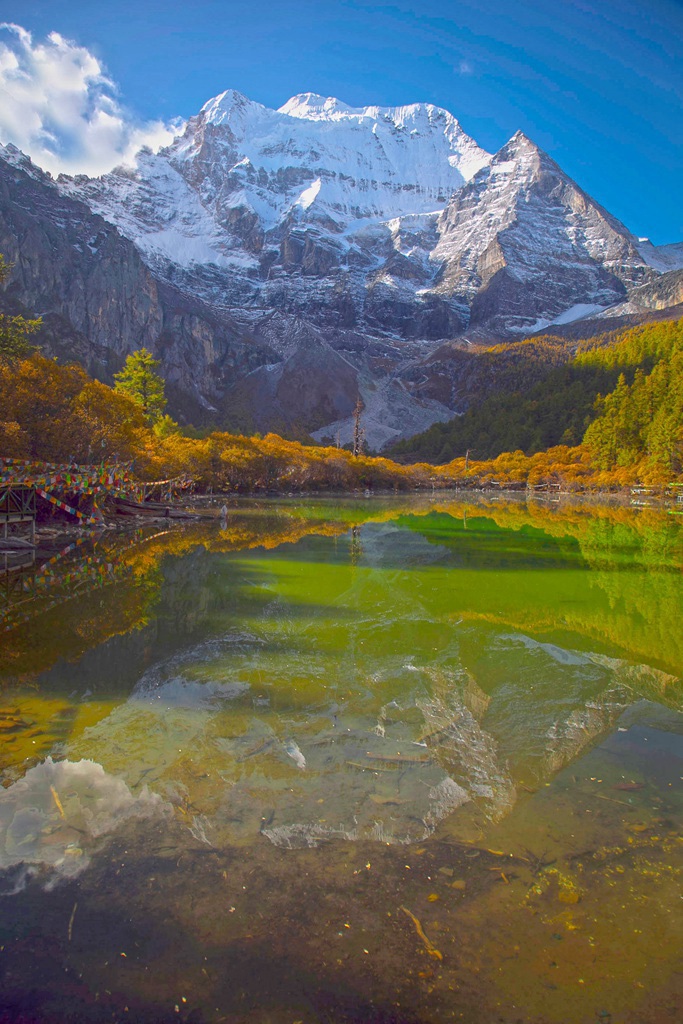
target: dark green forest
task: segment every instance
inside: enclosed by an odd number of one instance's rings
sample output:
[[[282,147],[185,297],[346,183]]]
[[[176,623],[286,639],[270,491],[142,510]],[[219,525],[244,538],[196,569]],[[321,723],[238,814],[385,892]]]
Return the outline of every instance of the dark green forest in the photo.
[[[683,420],[683,320],[647,324],[578,344],[576,352],[563,367],[550,365],[546,376],[525,389],[521,381],[517,389],[490,396],[447,423],[436,424],[426,431],[394,446],[390,454],[403,460],[422,460],[441,465],[464,455],[468,449],[476,459],[494,458],[504,452],[519,450],[529,455],[559,444],[574,446],[586,441],[601,468],[632,464],[647,455],[674,468]],[[510,346],[501,346],[497,351],[508,359]],[[486,352],[487,362],[495,361],[496,349]],[[548,345],[549,358],[556,359],[556,349]]]

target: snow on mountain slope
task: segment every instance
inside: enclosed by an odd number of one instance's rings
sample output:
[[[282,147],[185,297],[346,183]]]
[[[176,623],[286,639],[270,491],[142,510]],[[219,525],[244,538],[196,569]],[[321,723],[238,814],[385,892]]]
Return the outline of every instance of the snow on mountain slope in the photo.
[[[398,338],[445,338],[471,331],[506,334],[537,330],[576,306],[606,307],[623,300],[629,288],[647,279],[649,265],[632,234],[577,187],[549,157],[519,132],[492,158],[467,136],[451,113],[426,103],[394,108],[352,108],[335,99],[307,93],[295,96],[275,112],[231,90],[209,101],[172,145],[158,154],[143,150],[134,169],[120,168],[99,179],[59,179],[62,189],[83,199],[137,245],[150,267],[168,282],[211,303],[229,307],[275,309],[314,319],[328,327],[354,327]]]
[[[231,265],[237,248],[251,254],[242,269],[259,267],[253,256],[263,251],[267,234],[294,223],[315,225],[324,233],[336,235],[367,222],[442,209],[451,193],[490,159],[462,130],[449,112],[421,103],[407,107],[351,109],[336,100],[304,95],[291,98],[279,111],[271,110],[231,90],[209,101],[169,148],[156,155],[143,150],[134,169],[120,168],[98,179],[61,179],[63,188],[85,198],[94,210],[113,222],[146,253],[183,265],[202,264]]]
[[[654,246],[648,238],[640,238],[638,242],[638,250],[644,261],[652,268],[662,273],[683,269],[683,242]]]
[[[471,326],[486,323],[503,331],[535,331],[555,320],[562,312],[580,304],[605,307],[625,297],[626,289],[647,277],[647,268],[629,231],[581,190],[559,167],[528,138],[519,131],[472,180],[455,193],[439,220],[439,240],[431,257],[444,266],[437,291],[463,296],[471,306]]]
[[[402,150],[414,159],[419,150],[421,161],[427,156],[425,140],[429,140],[435,169],[443,160],[444,152],[449,165],[460,172],[461,180],[469,180],[491,157],[465,134],[458,122],[448,111],[430,104],[417,103],[398,107],[378,107],[352,108],[331,97],[324,98],[310,92],[294,96],[280,108],[279,112],[308,121],[346,122],[360,127],[372,124],[373,133],[388,153],[393,150],[396,156],[393,164],[407,166],[398,154]],[[415,176],[408,170],[407,180],[415,184]],[[406,148],[404,143],[406,131],[412,144]],[[419,171],[424,174],[425,167],[421,164]]]
[[[205,104],[197,119],[192,119],[183,138],[170,147],[169,158],[176,164],[189,160],[193,170],[187,174],[218,213],[244,203],[258,213],[263,229],[269,230],[291,213],[330,220],[340,229],[353,220],[372,218],[385,219],[408,213],[419,213],[441,208],[452,191],[490,159],[462,130],[456,120],[446,110],[422,104],[396,108],[350,108],[333,98],[325,99],[308,94],[293,97],[277,111],[270,110],[230,90]],[[228,177],[227,188],[215,189],[216,160]]]

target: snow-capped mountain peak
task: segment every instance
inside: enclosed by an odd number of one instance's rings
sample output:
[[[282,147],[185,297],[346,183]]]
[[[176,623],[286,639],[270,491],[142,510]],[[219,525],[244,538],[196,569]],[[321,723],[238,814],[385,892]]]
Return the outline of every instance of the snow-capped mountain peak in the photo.
[[[349,116],[364,117],[370,108],[353,108],[334,97],[326,97],[310,92],[294,95],[278,109],[279,113],[289,116],[307,120],[334,120]]]
[[[491,175],[499,175],[512,176],[518,179],[532,177],[538,173],[542,165],[556,167],[552,159],[521,131],[517,131],[511,138],[492,158],[487,168]]]
[[[240,119],[244,120],[265,113],[267,108],[256,102],[251,100],[236,90],[230,89],[207,101],[200,110],[199,119],[205,123],[219,126]]]
[[[606,306],[622,299],[628,287],[641,282],[647,273],[646,257],[626,228],[590,199],[526,134],[519,130],[493,157],[480,148],[448,110],[424,102],[392,107],[352,107],[340,100],[308,92],[294,96],[274,111],[230,88],[207,102],[172,145],[159,154],[141,153],[135,173],[116,171],[100,179],[61,185],[80,196],[134,242],[154,271],[176,282],[181,268],[191,290],[205,300],[274,307],[285,301],[300,313],[314,305],[352,308],[375,327],[414,333],[457,333],[471,323],[495,319],[496,330],[529,330],[578,304]],[[407,324],[414,303],[443,305],[445,312]],[[401,311],[399,324],[392,321],[399,301]],[[509,296],[516,313],[504,312]]]
[[[634,238],[626,228],[582,191],[543,150],[519,130],[478,173],[455,194],[439,219],[439,240],[432,254],[445,264],[440,287],[471,298],[470,324],[486,323],[501,332],[531,333],[545,328],[578,304],[601,310],[620,301],[628,289],[647,278],[647,267]]]
[[[416,150],[424,148],[425,140],[431,138],[437,143],[437,152],[433,153],[437,162],[445,156],[451,166],[459,171],[463,179],[467,180],[490,160],[490,155],[480,148],[464,131],[455,117],[447,110],[428,103],[415,103],[392,107],[375,106],[353,107],[333,97],[325,97],[312,93],[303,93],[292,97],[279,108],[278,113],[303,121],[336,126],[343,131],[343,126],[354,127],[363,132],[371,131],[373,136],[385,146]],[[398,138],[401,142],[395,147]]]
[[[260,273],[261,255],[271,245],[278,247],[290,224],[315,226],[317,231],[332,235],[329,244],[339,247],[339,235],[371,228],[403,216],[429,214],[442,210],[451,194],[491,159],[467,134],[451,114],[433,105],[417,104],[392,108],[352,108],[338,100],[307,93],[293,97],[279,110],[272,110],[230,89],[206,102],[199,114],[189,120],[182,135],[160,154],[140,154],[134,176],[119,170],[77,187],[85,190],[92,208],[116,224],[145,254],[155,268],[178,264],[239,267],[249,275]],[[268,266],[275,265],[277,252],[268,255]],[[74,186],[64,181],[64,189],[73,192]]]
[[[537,144],[532,140],[519,128],[513,135],[503,149],[511,151],[513,150],[518,152],[523,151],[535,151],[539,153],[543,152]]]
[[[353,107],[334,97],[325,97],[310,92],[295,95],[279,108],[278,113],[304,120],[317,121],[361,121],[365,120],[390,122],[397,127],[413,127],[421,121],[435,123],[439,122],[460,128],[460,132],[464,134],[455,117],[449,111],[431,104],[418,102],[394,107],[371,105],[363,107]]]

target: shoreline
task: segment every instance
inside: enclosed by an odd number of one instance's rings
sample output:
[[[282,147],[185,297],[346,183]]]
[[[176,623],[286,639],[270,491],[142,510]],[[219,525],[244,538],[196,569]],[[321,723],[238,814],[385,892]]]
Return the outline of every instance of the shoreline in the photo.
[[[643,500],[637,500],[629,490],[590,492],[562,491],[544,492],[499,488],[440,488],[433,491],[396,492],[392,490],[367,491],[255,492],[248,494],[226,494],[196,495],[181,503],[167,506],[177,513],[187,513],[187,516],[117,515],[107,517],[101,524],[91,526],[65,521],[57,522],[48,520],[36,522],[36,542],[34,547],[22,544],[2,552],[6,560],[26,564],[26,556],[31,556],[31,561],[49,559],[76,542],[99,541],[103,537],[131,533],[144,527],[174,529],[195,525],[221,522],[220,508],[226,505],[229,516],[239,509],[262,505],[294,506],[310,502],[368,503],[394,501],[398,504],[442,503],[451,500],[475,506],[506,503],[572,507],[582,506],[631,509],[634,513],[648,511],[683,515],[683,504],[663,494],[642,496]]]

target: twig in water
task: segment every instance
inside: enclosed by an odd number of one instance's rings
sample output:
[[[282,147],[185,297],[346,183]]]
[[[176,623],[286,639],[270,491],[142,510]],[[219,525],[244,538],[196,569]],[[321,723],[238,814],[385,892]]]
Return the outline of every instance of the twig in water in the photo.
[[[65,813],[60,799],[55,787],[51,785],[50,790],[55,804],[60,815],[62,819],[65,819]]]
[[[68,930],[67,934],[69,943],[72,939],[73,924],[76,912],[78,906],[78,902],[75,902],[72,910],[68,925]]]
[[[443,954],[434,946],[426,935],[422,927],[420,922],[415,915],[410,912],[405,906],[401,905],[400,908],[412,921],[419,937],[425,946],[428,954],[432,957],[439,960],[443,960]]]

